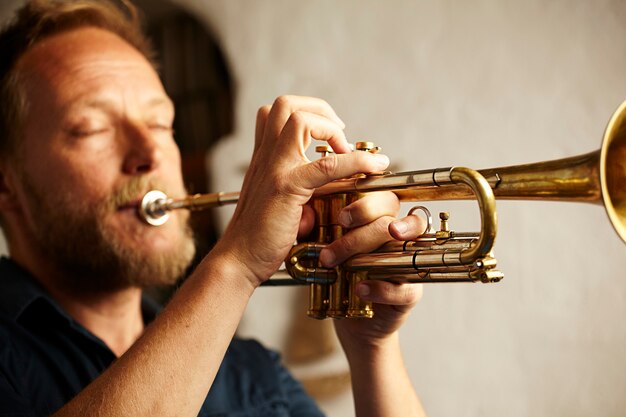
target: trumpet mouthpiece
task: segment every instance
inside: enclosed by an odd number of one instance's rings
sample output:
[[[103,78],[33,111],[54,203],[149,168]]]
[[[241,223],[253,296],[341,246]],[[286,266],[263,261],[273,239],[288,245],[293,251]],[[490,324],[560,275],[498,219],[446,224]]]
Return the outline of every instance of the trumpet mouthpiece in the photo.
[[[169,214],[165,207],[168,200],[167,196],[163,192],[156,190],[151,190],[144,196],[138,209],[138,216],[147,223],[153,226],[159,226],[164,224],[169,218]]]

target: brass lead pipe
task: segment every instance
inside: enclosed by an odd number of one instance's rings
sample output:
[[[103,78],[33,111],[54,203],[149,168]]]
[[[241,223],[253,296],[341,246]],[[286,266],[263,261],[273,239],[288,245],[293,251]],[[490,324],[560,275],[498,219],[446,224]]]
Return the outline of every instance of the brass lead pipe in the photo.
[[[626,184],[626,171],[622,163],[626,158],[626,134],[613,144],[605,141],[602,149],[582,155],[557,160],[514,166],[484,169],[478,171],[488,182],[496,199],[509,200],[539,200],[569,202],[585,202],[605,205],[611,221],[620,238],[626,243],[626,190],[622,190],[622,184]],[[450,168],[443,169],[372,175],[365,178],[354,178],[335,181],[316,190],[314,196],[328,195],[334,193],[368,192],[385,190],[394,192],[402,202],[475,199],[474,193],[465,184],[444,186],[445,180],[434,186],[427,180],[438,176]],[[165,216],[168,211],[181,208],[201,210],[238,202],[239,192],[199,194],[179,199],[171,199],[161,193],[153,196],[150,191],[144,198],[139,214],[148,224]]]
[[[169,219],[169,211],[177,209],[188,209],[192,211],[197,211],[229,204],[237,204],[239,197],[239,192],[231,192],[227,193],[223,192],[204,194],[197,194],[178,199],[168,198],[163,192],[156,190],[151,190],[143,198],[139,208],[139,213],[140,217],[150,224],[156,226],[164,224]]]
[[[601,161],[602,149],[579,156],[538,163],[486,169],[477,171],[489,182],[496,199],[511,200],[543,200],[569,202],[588,202],[613,207],[611,219],[618,234],[626,243],[626,233],[623,226],[626,221],[625,197],[620,185],[626,183],[626,173],[620,165],[622,160],[626,161],[626,139],[619,138],[622,143],[614,147],[613,152],[622,152],[623,159],[611,158],[607,161],[607,156]],[[436,172],[440,172],[445,169],[418,171],[375,175],[365,178],[339,180],[315,190],[314,197],[336,193],[365,192],[391,190],[403,201],[467,200],[475,198],[471,190],[464,185],[442,187],[438,186],[423,186],[425,178],[432,178]],[[148,205],[156,204],[145,213],[140,215],[147,221],[153,216],[160,217],[160,213],[181,208],[201,210],[229,204],[236,204],[239,197],[238,191],[228,193],[199,194],[179,199],[170,199],[163,194],[159,196],[161,200],[146,201]]]

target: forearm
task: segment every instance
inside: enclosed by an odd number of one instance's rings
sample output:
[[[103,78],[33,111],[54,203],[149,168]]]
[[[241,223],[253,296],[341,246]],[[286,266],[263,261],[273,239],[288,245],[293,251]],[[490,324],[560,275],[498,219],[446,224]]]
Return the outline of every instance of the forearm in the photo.
[[[117,416],[129,415],[196,416],[208,392],[254,288],[242,275],[241,268],[226,257],[218,255],[209,255],[180,289],[167,307],[147,329],[141,338],[105,372],[54,416],[96,415]]]
[[[390,336],[384,344],[374,347],[358,347],[345,349],[350,365],[353,391],[356,413],[358,417],[410,416],[423,417],[425,413],[410,380],[403,360],[397,333]]]

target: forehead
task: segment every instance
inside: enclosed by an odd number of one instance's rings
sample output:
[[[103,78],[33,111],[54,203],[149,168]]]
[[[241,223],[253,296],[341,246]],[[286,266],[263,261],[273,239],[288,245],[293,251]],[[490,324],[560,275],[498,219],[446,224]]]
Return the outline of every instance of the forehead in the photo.
[[[153,67],[141,53],[117,35],[102,29],[88,27],[67,31],[42,40],[33,46],[22,56],[17,65],[17,69],[27,96],[52,99],[58,105],[68,104],[94,95],[107,94],[133,94],[140,100],[154,100],[155,96],[167,96]]]

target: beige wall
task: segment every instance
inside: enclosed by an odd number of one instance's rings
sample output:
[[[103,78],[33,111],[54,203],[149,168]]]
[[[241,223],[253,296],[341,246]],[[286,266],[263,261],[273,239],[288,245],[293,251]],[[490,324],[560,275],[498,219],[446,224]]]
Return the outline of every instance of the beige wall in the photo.
[[[615,1],[451,1],[287,0],[175,0],[207,22],[222,43],[237,82],[236,131],[209,159],[210,169],[220,173],[215,190],[237,190],[252,149],[255,109],[281,94],[305,94],[327,98],[347,124],[349,138],[375,140],[392,159],[395,171],[454,165],[482,167],[522,163],[574,155],[599,148],[603,128],[613,110],[626,96],[626,25],[626,3]],[[623,416],[626,377],[626,328],[622,320],[626,315],[626,248],[612,230],[601,207],[581,205],[502,202],[498,204],[500,227],[496,253],[506,280],[496,285],[435,285],[427,287],[424,298],[401,333],[409,372],[430,416]],[[256,293],[240,331],[280,349],[288,320],[291,290],[262,289]],[[435,203],[432,210],[451,210],[453,227],[460,230],[474,229],[478,223],[474,206],[469,203]],[[323,403],[331,416],[353,416],[349,395]],[[330,366],[341,370],[344,365],[338,358]]]
[[[397,171],[455,165],[488,167],[558,158],[598,149],[605,124],[615,108],[626,96],[626,28],[626,6],[623,2],[509,1],[428,2],[424,1],[309,1],[179,0],[207,21],[222,41],[238,85],[236,133],[209,160],[212,170],[220,173],[215,190],[237,190],[252,147],[255,109],[280,94],[306,94],[327,98],[347,124],[349,138],[375,140],[391,157]],[[424,298],[401,333],[410,374],[431,416],[623,416],[626,381],[626,328],[621,321],[626,314],[626,248],[612,230],[601,207],[573,204],[503,202],[499,204],[500,228],[496,252],[505,280],[497,285],[439,285],[427,287]],[[281,347],[290,301],[279,301],[290,292],[262,289],[256,294],[241,332],[264,340],[271,346]],[[477,227],[475,205],[467,203],[432,203],[435,210],[450,209],[454,227],[461,231]],[[348,416],[354,414],[348,396],[324,404],[331,416]]]

